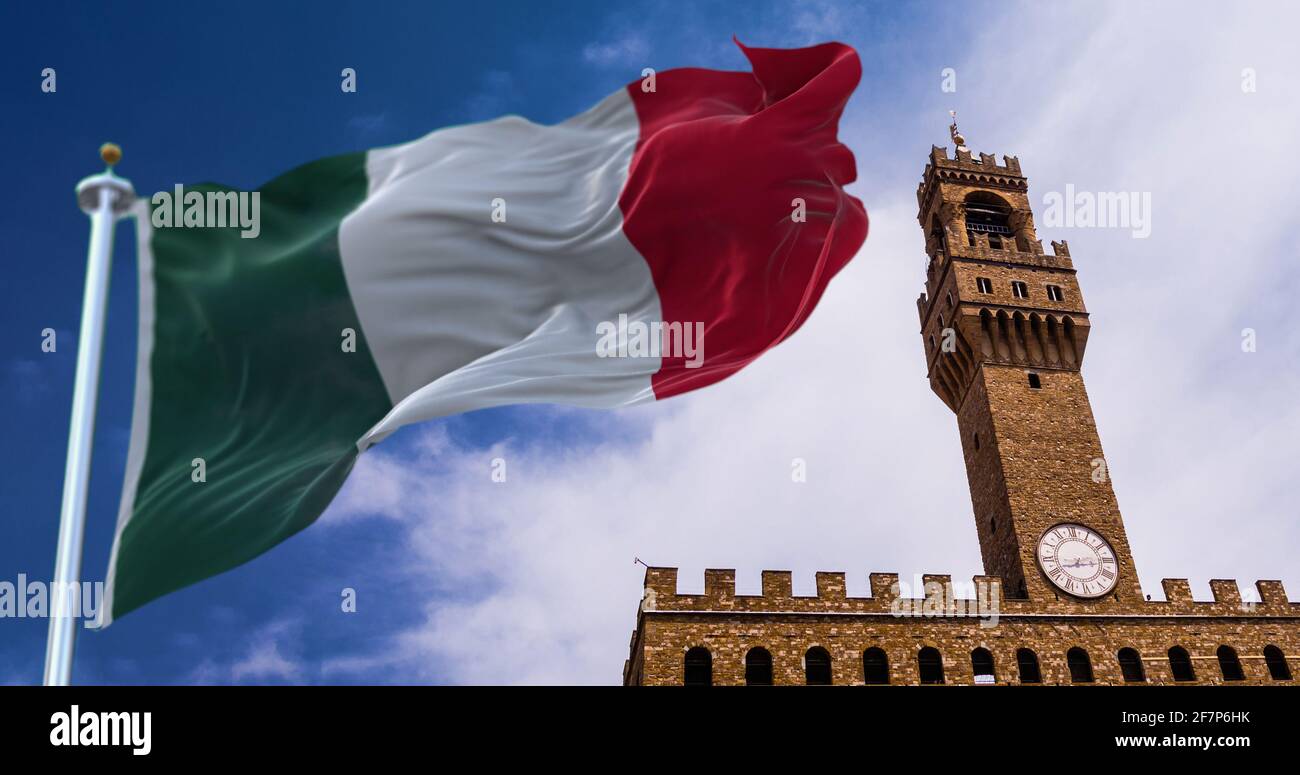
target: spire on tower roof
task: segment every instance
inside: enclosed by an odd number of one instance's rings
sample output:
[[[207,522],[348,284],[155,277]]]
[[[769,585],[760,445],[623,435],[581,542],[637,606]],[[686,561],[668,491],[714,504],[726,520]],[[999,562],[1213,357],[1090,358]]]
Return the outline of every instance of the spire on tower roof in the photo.
[[[956,110],[950,110],[949,113],[953,120],[949,128],[952,139],[956,145],[956,150],[969,152],[969,148],[966,146],[964,136],[958,130],[956,120]]]

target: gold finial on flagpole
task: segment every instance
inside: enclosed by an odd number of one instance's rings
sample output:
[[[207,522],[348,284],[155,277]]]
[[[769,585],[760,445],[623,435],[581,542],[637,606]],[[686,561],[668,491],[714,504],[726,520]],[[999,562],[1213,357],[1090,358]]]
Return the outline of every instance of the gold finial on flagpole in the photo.
[[[135,199],[135,195],[129,180],[118,177],[114,172],[114,166],[122,160],[122,148],[114,142],[104,142],[99,149],[99,155],[107,167],[103,172],[89,177],[78,183],[76,191],[81,209],[89,215],[99,209],[101,202],[99,191],[106,185],[115,189],[116,195],[111,198],[112,210],[115,217],[126,215]]]
[[[122,154],[121,147],[114,143],[107,142],[100,146],[99,150],[101,158],[110,168],[115,165],[121,160]]]

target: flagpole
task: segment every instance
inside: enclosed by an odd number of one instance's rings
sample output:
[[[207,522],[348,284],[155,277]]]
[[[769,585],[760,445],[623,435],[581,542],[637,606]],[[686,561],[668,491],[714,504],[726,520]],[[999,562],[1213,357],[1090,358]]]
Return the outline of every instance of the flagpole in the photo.
[[[92,220],[82,312],[54,577],[48,601],[50,622],[44,676],[44,685],[67,685],[70,681],[79,611],[66,610],[68,601],[81,599],[68,593],[80,580],[87,497],[113,238],[116,220],[129,212],[135,195],[130,182],[113,174],[112,168],[121,159],[121,149],[108,142],[100,148],[101,157],[108,166],[103,173],[83,179],[76,187],[78,205]]]

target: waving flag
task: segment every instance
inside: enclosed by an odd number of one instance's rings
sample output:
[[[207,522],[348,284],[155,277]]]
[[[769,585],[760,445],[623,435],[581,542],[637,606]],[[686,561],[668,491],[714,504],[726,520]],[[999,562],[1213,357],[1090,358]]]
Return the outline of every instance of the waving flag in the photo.
[[[251,229],[184,228],[157,201],[140,214],[140,336],[135,405],[128,463],[101,625],[165,593],[247,562],[312,523],[330,503],[361,451],[408,423],[503,404],[544,402],[614,408],[664,398],[724,379],[793,333],[867,235],[866,211],[842,187],[856,178],[853,154],[836,139],[840,113],[861,76],[857,54],[848,46],[829,44],[798,50],[746,49],[753,73],[682,69],[650,74],[570,120],[548,127],[516,117],[444,129],[408,144],[310,162],[259,189],[259,224]],[[230,189],[204,184],[183,195],[217,200]]]

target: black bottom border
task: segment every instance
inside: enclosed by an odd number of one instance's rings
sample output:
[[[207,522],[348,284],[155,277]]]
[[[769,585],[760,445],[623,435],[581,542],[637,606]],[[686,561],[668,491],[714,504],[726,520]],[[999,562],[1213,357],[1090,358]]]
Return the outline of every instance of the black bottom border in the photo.
[[[1064,756],[1107,754],[1115,759],[1276,755],[1293,751],[1296,692],[1284,687],[804,687],[683,689],[432,687],[6,687],[0,707],[0,744],[6,759],[32,754],[42,761],[110,758],[126,764],[160,760],[212,764],[222,760],[253,761],[272,751],[302,760],[427,755],[432,749],[486,753],[494,758],[543,755],[598,760],[613,746],[644,754],[739,760],[771,751],[834,755],[848,747],[863,753],[880,748],[927,760],[986,754]],[[143,745],[81,745],[112,725],[136,723],[136,738],[143,737],[143,713],[149,713],[148,755],[134,754]],[[74,708],[79,740],[73,745]]]

